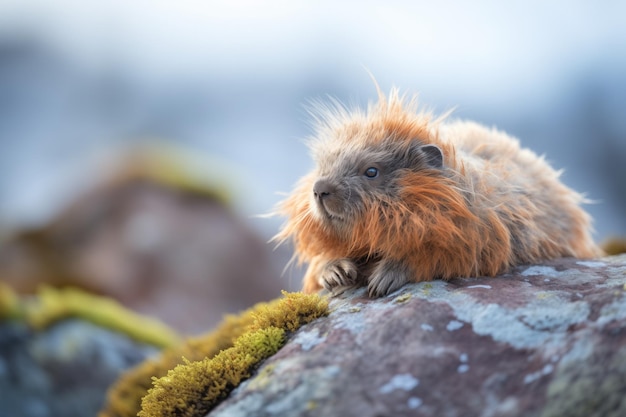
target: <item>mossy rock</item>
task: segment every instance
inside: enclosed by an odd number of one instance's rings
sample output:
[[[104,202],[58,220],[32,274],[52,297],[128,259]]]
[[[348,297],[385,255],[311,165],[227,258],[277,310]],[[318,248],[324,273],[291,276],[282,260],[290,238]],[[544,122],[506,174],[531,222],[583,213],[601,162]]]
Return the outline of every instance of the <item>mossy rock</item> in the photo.
[[[124,374],[109,391],[107,403],[99,416],[104,417],[149,416],[203,416],[224,398],[243,380],[248,378],[261,361],[277,352],[291,334],[306,324],[328,313],[328,301],[320,296],[283,292],[284,297],[268,303],[260,303],[236,316],[228,315],[216,330],[203,336],[189,339],[181,345],[164,351],[160,357],[146,361]]]
[[[12,319],[19,318],[22,314],[20,302],[18,295],[7,285],[1,282],[0,283],[0,321],[8,319]]]
[[[162,416],[175,416],[188,417],[203,416],[222,400],[244,379],[250,377],[252,371],[260,362],[276,353],[284,343],[285,335],[285,330],[275,327],[270,327],[250,332],[244,334],[236,340],[233,347],[222,351],[212,358],[206,358],[200,361],[192,362],[187,360],[184,364],[178,365],[165,376],[154,380],[154,386],[142,400],[142,409],[137,415],[141,417]]]
[[[127,166],[122,167],[118,181],[127,181],[131,179],[141,179],[182,191],[217,199],[223,203],[228,205],[232,203],[232,190],[236,188],[236,184],[228,181],[233,174],[226,164],[220,160],[206,155],[201,156],[191,151],[173,145],[166,142],[153,141],[149,144],[139,148],[133,153],[128,156]]]
[[[35,330],[42,330],[56,323],[69,318],[77,318],[126,335],[132,339],[162,348],[172,346],[180,342],[179,336],[167,326],[158,321],[133,312],[112,299],[92,294],[76,288],[56,288],[48,286],[41,286],[35,297],[21,299],[8,285],[0,283],[0,320],[6,319],[21,320]]]

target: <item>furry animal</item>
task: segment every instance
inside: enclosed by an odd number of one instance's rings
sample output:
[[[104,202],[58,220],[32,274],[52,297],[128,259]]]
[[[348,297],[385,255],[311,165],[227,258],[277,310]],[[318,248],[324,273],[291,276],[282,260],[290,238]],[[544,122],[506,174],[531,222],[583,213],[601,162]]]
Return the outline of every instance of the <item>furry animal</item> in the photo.
[[[521,148],[517,140],[500,131],[467,121],[449,121],[418,110],[415,98],[408,100],[393,89],[388,98],[379,91],[379,102],[370,105],[366,111],[350,111],[338,105],[327,106],[316,116],[316,133],[308,143],[317,168],[300,180],[294,191],[278,207],[277,213],[287,216],[287,221],[275,237],[277,241],[293,240],[296,259],[309,264],[304,280],[303,291],[309,293],[325,288],[331,291],[351,286],[367,285],[371,297],[392,293],[406,283],[458,277],[491,276],[504,272],[511,266],[559,257],[592,258],[602,253],[591,238],[590,216],[579,206],[585,199],[559,181],[560,173],[530,150]]]

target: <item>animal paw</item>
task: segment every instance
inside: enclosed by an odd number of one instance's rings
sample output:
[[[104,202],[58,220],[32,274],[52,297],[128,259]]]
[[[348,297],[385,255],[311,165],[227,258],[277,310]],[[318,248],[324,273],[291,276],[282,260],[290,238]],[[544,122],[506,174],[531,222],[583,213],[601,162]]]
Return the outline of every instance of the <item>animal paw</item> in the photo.
[[[410,281],[410,270],[404,265],[395,261],[381,260],[374,268],[368,279],[368,293],[370,297],[379,297],[387,295],[395,291]]]
[[[330,291],[337,287],[347,287],[355,285],[357,281],[358,271],[356,264],[352,260],[345,258],[338,259],[328,262],[323,269],[321,277],[321,282],[326,289]]]

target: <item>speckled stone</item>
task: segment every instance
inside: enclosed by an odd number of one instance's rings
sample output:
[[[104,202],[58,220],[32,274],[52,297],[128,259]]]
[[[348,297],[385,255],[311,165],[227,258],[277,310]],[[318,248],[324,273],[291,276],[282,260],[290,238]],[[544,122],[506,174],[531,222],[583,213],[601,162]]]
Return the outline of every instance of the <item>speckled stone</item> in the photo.
[[[211,417],[264,416],[463,416],[503,417],[508,416],[601,416],[618,417],[626,414],[626,255],[591,261],[562,259],[517,269],[496,278],[478,278],[411,284],[384,298],[368,299],[363,289],[349,291],[332,300],[330,315],[304,327],[278,353],[263,364],[256,375],[244,383],[211,413]],[[255,382],[258,377],[264,378],[263,385]]]

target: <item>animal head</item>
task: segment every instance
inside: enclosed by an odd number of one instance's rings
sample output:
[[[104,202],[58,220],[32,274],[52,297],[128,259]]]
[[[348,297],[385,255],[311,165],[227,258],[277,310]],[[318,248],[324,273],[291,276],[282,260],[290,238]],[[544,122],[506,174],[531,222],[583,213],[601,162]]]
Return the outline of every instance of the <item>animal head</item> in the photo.
[[[322,253],[338,257],[347,256],[367,256],[398,251],[399,234],[409,235],[418,240],[427,235],[429,226],[434,223],[440,210],[451,210],[463,204],[462,199],[449,185],[446,172],[448,164],[454,162],[454,149],[446,143],[440,142],[436,132],[439,120],[434,120],[428,113],[418,112],[415,100],[405,101],[394,89],[389,98],[379,93],[379,100],[365,111],[349,111],[339,105],[318,107],[315,115],[315,134],[307,141],[316,165],[313,171],[301,179],[295,190],[279,207],[279,213],[287,216],[287,221],[275,239],[280,242],[292,238],[296,247],[296,253],[302,262]]]
[[[311,211],[318,221],[340,234],[354,229],[354,223],[360,221],[368,208],[384,207],[396,203],[400,195],[403,180],[407,175],[416,174],[432,175],[435,171],[443,168],[443,155],[441,149],[435,145],[422,143],[419,139],[409,140],[397,139],[393,137],[387,137],[378,143],[361,146],[347,146],[343,148],[319,148],[315,154],[316,168],[313,175],[315,180],[310,191]]]

